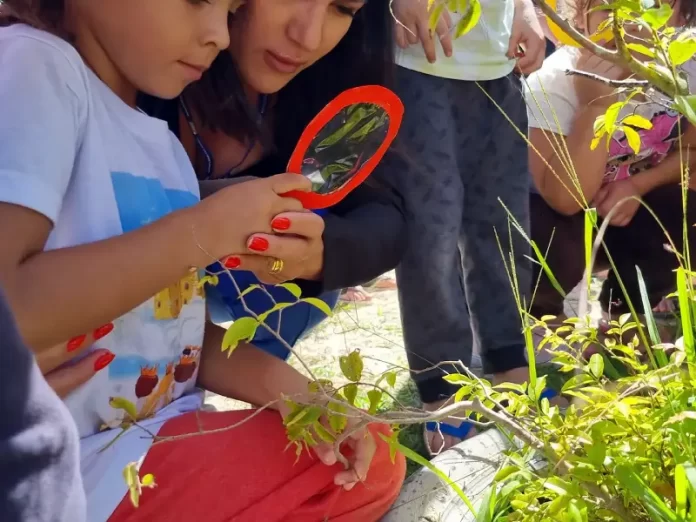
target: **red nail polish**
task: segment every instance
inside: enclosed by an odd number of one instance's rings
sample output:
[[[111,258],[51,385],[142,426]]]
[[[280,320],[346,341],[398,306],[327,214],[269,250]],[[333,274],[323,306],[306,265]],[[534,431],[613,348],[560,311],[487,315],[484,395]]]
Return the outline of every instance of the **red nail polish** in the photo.
[[[86,338],[86,335],[81,335],[73,338],[67,343],[67,351],[70,352],[74,351],[81,347],[84,342]]]
[[[111,352],[107,352],[99,357],[95,362],[94,367],[95,373],[103,369],[107,366],[114,360],[116,356]]]
[[[254,251],[261,252],[266,251],[269,247],[269,242],[265,238],[259,237],[254,237],[249,245],[249,249]]]
[[[224,267],[228,269],[234,269],[238,268],[241,264],[241,260],[239,257],[233,256],[229,256],[231,257],[226,258],[223,263]]]
[[[290,219],[284,217],[280,217],[274,219],[271,224],[271,225],[274,230],[279,230],[283,231],[289,229],[291,225]]]
[[[114,327],[113,323],[109,323],[107,324],[102,326],[98,328],[93,332],[93,336],[95,341],[100,339],[104,337],[113,331]]]

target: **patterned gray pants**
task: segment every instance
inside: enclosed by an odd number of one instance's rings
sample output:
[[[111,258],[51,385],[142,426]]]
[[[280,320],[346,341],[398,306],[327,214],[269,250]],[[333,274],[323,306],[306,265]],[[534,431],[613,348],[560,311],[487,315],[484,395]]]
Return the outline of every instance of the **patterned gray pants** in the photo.
[[[497,80],[478,83],[445,79],[398,68],[396,90],[406,107],[404,122],[394,147],[377,174],[380,182],[389,184],[403,198],[409,222],[409,247],[397,272],[404,336],[410,365],[413,370],[422,370],[442,361],[459,360],[470,365],[474,336],[480,347],[486,372],[497,372],[525,365],[521,322],[503,259],[510,266],[511,239],[517,281],[522,292],[528,294],[531,279],[527,245],[518,232],[509,233],[508,216],[499,198],[523,227],[528,230],[529,212],[529,179],[527,165],[527,145],[507,119],[481,89],[485,90],[524,134],[527,128],[526,112],[518,78],[513,75]],[[422,399],[427,402],[449,395],[453,389],[442,379],[443,369],[414,375]]]

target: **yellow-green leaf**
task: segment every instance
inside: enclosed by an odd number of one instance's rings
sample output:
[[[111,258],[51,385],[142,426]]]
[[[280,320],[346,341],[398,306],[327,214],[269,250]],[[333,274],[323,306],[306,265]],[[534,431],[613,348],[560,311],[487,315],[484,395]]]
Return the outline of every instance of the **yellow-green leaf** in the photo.
[[[332,311],[328,304],[322,300],[318,298],[313,298],[303,298],[299,301],[307,303],[317,308],[321,311],[326,315],[330,317],[332,315]]]
[[[590,146],[591,151],[592,150],[595,150],[598,146],[600,143],[602,139],[602,136],[599,136],[594,138],[593,139]]]
[[[314,431],[321,440],[327,443],[331,444],[335,442],[335,436],[329,431],[318,421],[316,421],[313,426]]]
[[[628,49],[643,55],[650,57],[655,57],[655,53],[654,49],[648,47],[642,44],[632,43],[627,44]]]
[[[291,283],[284,283],[279,285],[277,285],[285,289],[293,295],[294,297],[299,298],[301,297],[301,289],[297,284]]]
[[[681,65],[690,60],[691,60],[696,52],[696,39],[692,37],[686,39],[676,39],[670,43],[668,51],[669,57],[673,65],[677,66]]]
[[[629,125],[632,127],[634,127],[647,130],[652,129],[653,125],[651,121],[644,117],[637,114],[632,114],[623,119],[621,123],[624,125]]]
[[[669,20],[672,14],[672,9],[669,4],[665,2],[660,4],[659,8],[647,9],[642,15],[642,19],[650,25],[652,29],[657,30],[661,29]]]
[[[479,21],[481,14],[481,7],[480,0],[468,0],[469,5],[468,9],[456,26],[454,34],[455,38],[458,38],[469,32]]]
[[[258,284],[251,284],[240,293],[239,298],[245,297],[247,295],[253,291],[261,288],[262,287]]]
[[[137,420],[137,409],[135,405],[130,401],[122,397],[111,397],[109,400],[109,404],[112,408],[117,409],[123,410],[132,420]]]
[[[330,428],[337,434],[341,434],[344,430],[347,424],[346,407],[342,404],[330,402],[328,406],[329,414],[328,416]]]
[[[596,353],[591,356],[588,366],[591,375],[598,379],[602,377],[604,370],[604,359],[601,354]]]
[[[385,378],[387,382],[388,385],[392,388],[396,387],[396,382],[397,378],[396,374],[397,373],[392,371],[385,374]]]
[[[445,8],[445,3],[440,3],[432,8],[429,17],[429,27],[430,31],[435,31],[441,16]]]
[[[383,395],[382,391],[376,389],[372,389],[367,393],[370,404],[369,409],[369,414],[375,414],[380,403]]]
[[[359,350],[355,350],[347,356],[341,356],[339,359],[339,364],[342,372],[345,377],[352,382],[357,382],[361,380],[363,369],[363,362]]]
[[[622,131],[623,130],[627,139],[629,145],[635,154],[639,153],[641,145],[641,140],[640,136],[637,131],[636,131],[630,127],[623,127]]]
[[[344,395],[349,404],[354,405],[356,400],[357,394],[358,389],[356,384],[352,383],[345,386],[343,390]]]
[[[153,474],[146,474],[141,480],[141,485],[145,487],[155,487],[156,485],[155,478]]]
[[[259,324],[258,320],[252,317],[241,317],[233,322],[224,335],[221,348],[223,352],[228,352],[228,357],[235,350],[240,342],[245,341],[249,341],[254,337]]]

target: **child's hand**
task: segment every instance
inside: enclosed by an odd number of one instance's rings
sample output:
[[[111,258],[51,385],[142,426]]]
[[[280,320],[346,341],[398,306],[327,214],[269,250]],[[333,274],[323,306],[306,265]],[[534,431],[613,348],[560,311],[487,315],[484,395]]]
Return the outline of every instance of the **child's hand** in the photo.
[[[186,247],[194,246],[193,266],[200,267],[206,266],[213,261],[235,253],[246,252],[250,238],[254,233],[273,233],[271,223],[275,216],[287,212],[300,212],[304,210],[300,201],[281,195],[293,190],[304,191],[311,191],[311,182],[303,176],[295,174],[280,174],[269,178],[258,179],[229,186],[213,194],[199,204],[187,210],[191,225],[190,238],[184,238]]]
[[[222,262],[227,268],[252,271],[261,282],[269,284],[276,284],[295,279],[318,280],[322,274],[324,246],[322,237],[324,230],[324,221],[322,217],[310,211],[288,212],[275,216],[270,224],[275,234],[255,234],[250,237],[247,244],[248,254],[230,256]]]
[[[421,43],[429,63],[436,63],[436,46],[435,39],[438,39],[446,56],[450,58],[452,54],[451,17],[447,9],[443,11],[435,31],[431,34],[429,26],[428,0],[393,0],[392,7],[395,19],[395,35],[397,45],[404,49],[411,45]]]
[[[592,203],[596,208],[599,216],[605,218],[614,207],[623,199],[628,198],[632,198],[622,203],[615,213],[611,217],[610,224],[614,226],[627,226],[631,221],[640,206],[640,201],[634,198],[640,198],[640,193],[630,178],[612,182],[602,186],[595,196]]]
[[[581,107],[588,105],[608,106],[616,101],[616,88],[601,81],[601,79],[614,80],[624,79],[628,76],[628,72],[624,69],[604,60],[588,51],[582,50],[575,68],[580,71],[588,72],[600,78],[600,80],[591,79],[577,74],[573,75],[575,90]]]
[[[80,335],[67,342],[55,346],[36,355],[37,363],[46,380],[59,397],[63,398],[93,377],[98,372],[107,367],[115,357],[113,353],[105,349],[98,349],[93,351],[74,364],[64,365],[87,352],[94,343],[109,334],[113,329],[113,324],[107,324],[95,330],[88,335]]]
[[[517,59],[517,70],[527,76],[540,68],[544,60],[546,47],[544,34],[536,12],[532,3],[527,0],[516,0],[515,5],[515,12],[507,56],[511,59]],[[518,51],[521,46],[523,51]]]

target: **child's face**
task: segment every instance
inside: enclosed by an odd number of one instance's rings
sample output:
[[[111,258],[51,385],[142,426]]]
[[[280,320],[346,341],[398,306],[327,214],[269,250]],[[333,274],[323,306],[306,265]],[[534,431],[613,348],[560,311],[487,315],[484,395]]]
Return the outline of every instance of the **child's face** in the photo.
[[[230,50],[245,84],[260,93],[273,93],[278,91],[300,72],[313,64],[334,49],[348,31],[353,20],[352,15],[364,6],[365,0],[248,0],[234,17],[230,26]]]
[[[87,62],[101,79],[124,99],[134,97],[134,89],[163,98],[173,98],[179,95],[188,84],[199,79],[203,71],[209,67],[218,53],[229,45],[229,35],[227,21],[230,9],[237,4],[236,0],[67,0],[70,28],[76,36],[76,45]]]

